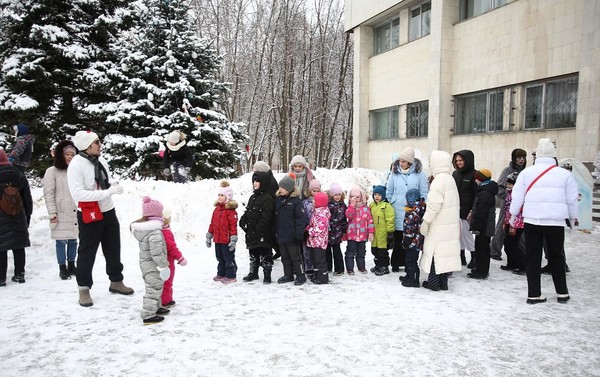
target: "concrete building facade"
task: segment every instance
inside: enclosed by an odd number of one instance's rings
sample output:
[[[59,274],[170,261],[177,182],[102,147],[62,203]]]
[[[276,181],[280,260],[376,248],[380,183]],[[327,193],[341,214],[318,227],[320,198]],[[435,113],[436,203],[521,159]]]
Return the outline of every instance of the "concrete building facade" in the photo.
[[[510,160],[510,153],[515,147],[528,150],[528,163],[540,137],[556,140],[559,158],[573,157],[582,161],[594,161],[600,146],[600,0],[381,0],[375,1],[345,0],[345,30],[354,35],[353,165],[380,170],[388,169],[392,154],[408,146],[415,147],[427,157],[433,149],[440,149],[451,153],[463,149],[474,151],[477,168],[490,168],[496,178]]]

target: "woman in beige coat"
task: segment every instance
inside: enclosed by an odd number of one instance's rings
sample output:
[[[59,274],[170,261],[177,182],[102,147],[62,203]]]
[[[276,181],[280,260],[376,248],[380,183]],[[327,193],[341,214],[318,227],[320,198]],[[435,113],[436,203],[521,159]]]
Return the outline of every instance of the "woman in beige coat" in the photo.
[[[67,168],[70,162],[77,153],[75,146],[72,141],[66,140],[59,142],[54,151],[54,165],[46,170],[43,180],[43,190],[45,202],[50,219],[51,238],[56,240],[56,254],[59,267],[59,275],[61,279],[65,280],[76,274],[75,260],[77,252],[78,225],[77,220],[77,207],[71,196],[68,185],[67,176]]]
[[[461,271],[460,248],[460,205],[459,196],[456,184],[452,176],[453,169],[451,157],[447,152],[434,150],[431,155],[430,162],[430,168],[433,180],[430,186],[427,202],[427,207],[420,230],[425,237],[421,264],[421,268],[429,275],[428,280],[423,282],[423,287],[436,291],[448,289],[448,272]]]

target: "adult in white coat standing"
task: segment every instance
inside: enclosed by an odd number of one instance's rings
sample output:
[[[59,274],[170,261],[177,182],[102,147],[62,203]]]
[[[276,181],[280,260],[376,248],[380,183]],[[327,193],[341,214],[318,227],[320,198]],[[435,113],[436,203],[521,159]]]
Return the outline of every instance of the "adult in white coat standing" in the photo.
[[[512,190],[512,202],[510,207],[511,219],[511,225],[521,211],[524,219],[524,229],[526,248],[526,265],[528,288],[528,298],[526,302],[530,304],[545,302],[546,298],[541,295],[541,270],[542,248],[544,241],[547,245],[548,258],[558,302],[565,303],[570,299],[566,281],[566,273],[564,249],[564,228],[568,219],[571,224],[577,225],[578,209],[578,187],[570,172],[557,166],[556,158],[556,148],[549,138],[541,138],[538,143],[534,166],[524,169],[519,175]]]
[[[436,291],[448,289],[448,276],[451,271],[461,271],[460,246],[460,199],[455,181],[452,176],[453,168],[451,156],[447,152],[435,150],[431,153],[430,167],[433,178],[429,190],[427,202],[427,207],[420,230],[425,237],[421,263],[421,267],[425,272],[429,273],[428,280],[423,282],[423,287]]]

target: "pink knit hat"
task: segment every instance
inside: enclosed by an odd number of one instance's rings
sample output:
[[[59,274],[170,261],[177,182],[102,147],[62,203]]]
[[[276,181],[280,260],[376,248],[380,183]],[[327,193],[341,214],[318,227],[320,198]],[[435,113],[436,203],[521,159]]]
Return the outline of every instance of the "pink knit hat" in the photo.
[[[328,197],[326,193],[322,192],[319,192],[314,195],[314,202],[315,208],[326,207],[327,207],[328,203]]]
[[[310,191],[311,191],[315,189],[321,189],[321,183],[317,179],[313,179],[309,182],[308,189]]]
[[[232,200],[233,194],[233,190],[232,188],[227,181],[223,180],[222,182],[221,180],[221,186],[219,189],[219,194],[220,194],[224,195],[227,199],[226,198],[226,202]]]
[[[339,184],[334,182],[335,183],[331,183],[329,191],[329,194],[332,196],[344,193],[340,185]]]
[[[349,192],[349,196],[351,197],[354,196],[358,196],[362,204],[366,204],[367,202],[366,194],[363,191],[359,186],[355,185],[356,186],[353,186]]]
[[[144,196],[143,199],[142,210],[143,208],[143,217],[154,217],[163,218],[163,205],[159,201],[151,199],[149,196]]]

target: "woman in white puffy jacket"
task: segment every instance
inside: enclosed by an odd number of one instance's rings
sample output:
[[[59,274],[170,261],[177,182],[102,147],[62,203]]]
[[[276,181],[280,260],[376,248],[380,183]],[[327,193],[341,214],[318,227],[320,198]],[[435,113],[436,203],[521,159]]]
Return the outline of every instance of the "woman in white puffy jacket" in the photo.
[[[542,248],[545,239],[547,245],[548,259],[557,295],[557,302],[566,303],[570,298],[566,281],[565,256],[563,252],[564,242],[564,229],[567,220],[576,225],[578,221],[578,187],[570,172],[556,166],[556,148],[549,138],[541,138],[536,149],[536,158],[534,166],[527,168],[520,173],[512,190],[512,202],[510,207],[511,223],[521,211],[524,219],[524,231],[526,243],[526,266],[528,286],[528,296],[527,303],[534,304],[547,301],[545,297],[541,295],[541,270]]]
[[[451,271],[461,271],[460,246],[460,199],[455,181],[452,176],[453,168],[451,156],[447,152],[435,150],[431,153],[430,167],[433,178],[429,190],[427,201],[427,207],[420,230],[425,237],[424,241],[423,254],[421,260],[421,268],[429,274],[428,280],[423,283],[423,287],[436,291],[448,289],[448,276]]]

